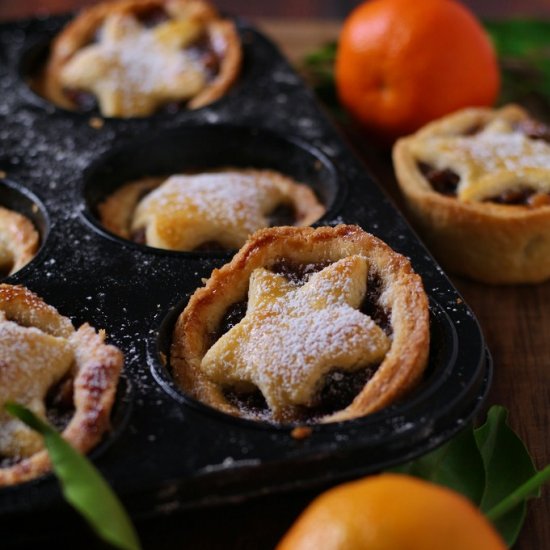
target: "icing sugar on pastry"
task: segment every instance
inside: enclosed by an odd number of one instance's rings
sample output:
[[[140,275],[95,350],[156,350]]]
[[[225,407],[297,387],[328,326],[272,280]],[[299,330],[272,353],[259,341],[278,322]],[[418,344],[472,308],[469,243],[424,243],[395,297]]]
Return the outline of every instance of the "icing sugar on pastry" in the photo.
[[[151,115],[165,105],[170,105],[170,112],[177,108],[196,109],[217,100],[225,93],[238,77],[242,56],[240,40],[235,24],[220,17],[216,10],[205,0],[113,0],[99,3],[84,10],[62,30],[53,42],[46,66],[32,78],[32,85],[37,92],[61,107],[84,112],[95,107],[96,100],[102,115],[114,117],[142,117]]]
[[[356,255],[341,260],[312,275],[304,285],[299,286],[280,275],[259,267],[251,275],[246,317],[217,341],[202,360],[201,367],[212,380],[223,385],[238,385],[252,383],[260,389],[275,417],[280,416],[286,408],[298,405],[310,405],[323,376],[331,369],[353,370],[382,361],[390,345],[390,340],[371,318],[357,311],[366,294],[368,265],[366,258]]]
[[[253,234],[229,264],[213,271],[205,286],[194,293],[175,325],[169,360],[176,381],[188,395],[220,410],[241,417],[280,423],[297,421],[334,422],[365,415],[380,409],[406,393],[419,379],[425,367],[429,346],[428,302],[419,277],[413,272],[409,262],[385,244],[356,226],[339,225],[335,227],[278,227],[263,229]],[[379,309],[388,321],[377,325]]]
[[[99,42],[86,47],[75,54],[62,70],[61,79],[64,86],[93,92],[98,99],[102,113],[107,116],[148,114],[159,105],[169,101],[181,101],[196,95],[206,84],[206,70],[184,47],[197,38],[201,31],[200,27],[191,20],[172,20],[151,29],[144,28],[132,15],[114,14],[106,19],[99,33]]]
[[[191,250],[206,242],[215,241],[225,248],[237,248],[243,244],[250,233],[269,225],[268,215],[279,205],[286,204],[296,209],[299,223],[310,224],[323,214],[323,207],[317,202],[313,193],[307,186],[296,183],[280,174],[267,170],[224,170],[226,171],[187,175],[174,175],[140,201],[134,213],[131,228],[134,232],[144,228],[146,233],[146,243],[151,246],[176,250]],[[114,209],[108,206],[103,211]]]
[[[478,132],[473,135],[450,135],[446,132],[431,132],[429,127],[410,143],[410,150],[417,158],[439,169],[451,169],[461,177],[457,189],[457,199],[465,201],[481,201],[526,184],[536,191],[550,193],[550,143],[540,139],[533,139],[518,128],[514,110],[509,108],[492,119]]]
[[[41,437],[4,411],[5,402],[13,401],[26,406],[40,417],[46,418],[48,410],[48,396],[58,393],[63,385],[62,407],[71,415],[61,434],[80,452],[85,452],[96,444],[110,425],[109,418],[123,361],[122,353],[113,346],[105,344],[105,333],[85,324],[76,331],[69,319],[24,287],[2,284],[0,288],[0,487],[21,482],[42,474],[49,469],[49,459]]]
[[[74,354],[71,346],[65,338],[48,334],[34,327],[24,327],[7,319],[4,312],[0,311],[0,455],[12,457],[29,456],[42,448],[42,437],[28,428],[19,421],[11,417],[3,410],[7,401],[14,401],[26,406],[40,417],[45,418],[45,406],[44,402],[47,391],[68,372],[74,360]]]
[[[499,109],[468,108],[449,115],[431,123],[413,135],[399,140],[393,150],[394,165],[398,181],[414,219],[432,251],[448,270],[488,283],[507,284],[542,282],[550,277],[550,128],[544,123],[534,119],[518,105],[508,105]]]

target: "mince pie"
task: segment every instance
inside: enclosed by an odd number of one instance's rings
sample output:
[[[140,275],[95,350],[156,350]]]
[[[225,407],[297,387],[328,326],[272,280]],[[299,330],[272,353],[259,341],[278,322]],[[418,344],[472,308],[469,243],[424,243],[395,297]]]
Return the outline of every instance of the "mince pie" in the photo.
[[[196,291],[175,325],[170,356],[170,366],[176,381],[186,394],[224,412],[241,417],[274,422],[331,422],[362,416],[384,407],[410,390],[420,378],[426,365],[429,345],[429,324],[428,303],[420,277],[414,273],[408,260],[359,227],[342,225],[337,227],[307,228],[281,227],[260,230],[252,236],[230,263],[214,271],[204,287]]]
[[[0,279],[9,275],[17,271],[30,262],[36,253],[39,245],[39,235],[31,222],[24,216],[18,213],[2,207],[0,207]]]
[[[53,42],[51,53],[43,74],[36,83],[37,91],[61,107],[73,110],[90,110],[97,106],[102,115],[109,117],[141,117],[150,115],[164,107],[172,110],[183,105],[191,109],[201,107],[221,97],[237,78],[241,62],[241,45],[234,23],[220,18],[214,7],[204,0],[117,0],[96,5],[84,11],[61,32]]]
[[[121,237],[146,245],[165,249],[181,251],[235,249],[243,245],[249,235],[258,229],[272,225],[309,225],[321,217],[325,210],[309,187],[271,170],[236,169],[227,169],[219,171],[184,175],[174,175],[168,178],[146,178],[124,185],[98,206],[100,221],[108,230]]]
[[[449,270],[489,283],[534,283],[550,278],[550,127],[533,119],[521,108],[511,105],[498,110],[472,108],[455,113],[428,125],[412,136],[399,140],[394,149],[394,163],[397,177],[416,223],[435,254]]]
[[[46,418],[62,432],[63,437],[81,452],[86,452],[98,443],[109,426],[110,413],[115,397],[117,383],[123,362],[122,354],[116,347],[104,344],[105,332],[97,332],[86,323],[76,330],[69,319],[59,314],[57,310],[24,287],[1,284],[0,292],[0,486],[15,484],[37,477],[49,470],[49,459],[40,436],[3,410],[6,402],[17,402],[27,407],[40,417]]]

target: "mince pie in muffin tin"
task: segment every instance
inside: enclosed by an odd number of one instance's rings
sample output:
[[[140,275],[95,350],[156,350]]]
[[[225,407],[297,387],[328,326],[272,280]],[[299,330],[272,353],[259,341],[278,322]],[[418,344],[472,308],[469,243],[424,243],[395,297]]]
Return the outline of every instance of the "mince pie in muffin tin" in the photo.
[[[40,240],[39,235],[31,221],[21,214],[0,206],[0,279],[16,272],[30,262],[37,252]]]
[[[455,113],[428,125],[412,136],[399,140],[394,147],[394,163],[398,181],[416,223],[434,253],[449,270],[488,283],[536,283],[550,278],[550,127],[531,118],[521,107],[511,105],[498,110],[472,108]]]
[[[73,110],[89,110],[97,106],[101,114],[108,117],[147,117],[164,107],[172,110],[181,106],[196,109],[214,101],[222,96],[237,78],[241,63],[241,45],[234,23],[220,17],[214,8],[204,0],[117,0],[99,4],[82,11],[55,39],[44,71],[34,84],[38,92],[59,106]]]
[[[235,249],[243,245],[250,234],[261,228],[276,225],[310,225],[323,215],[324,209],[310,188],[272,170],[261,170],[229,168],[224,170],[184,175],[173,175],[167,178],[145,178],[122,186],[98,206],[100,220],[104,227],[120,237],[158,248],[181,251]]]
[[[176,323],[170,354],[170,365],[176,381],[188,395],[224,412],[240,417],[278,422],[332,422],[363,416],[386,406],[403,395],[417,383],[426,367],[429,344],[428,302],[419,276],[414,273],[408,260],[378,239],[355,226],[340,225],[336,227],[308,228],[282,227],[260,230],[251,237],[230,263],[214,271],[204,287],[196,291]]]
[[[105,332],[97,332],[86,323],[76,331],[70,320],[29,290],[21,286],[0,284],[0,487],[29,480],[45,473],[50,467],[49,459],[40,436],[3,410],[6,402],[17,402],[27,407],[40,417],[46,418],[62,432],[63,437],[81,452],[86,452],[96,445],[110,425],[110,414],[123,361],[122,353],[115,347],[104,343]]]

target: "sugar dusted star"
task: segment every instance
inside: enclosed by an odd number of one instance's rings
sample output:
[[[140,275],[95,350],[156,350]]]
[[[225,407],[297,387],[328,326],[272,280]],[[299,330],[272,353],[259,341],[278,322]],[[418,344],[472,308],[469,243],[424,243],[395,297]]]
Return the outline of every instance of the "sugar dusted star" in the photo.
[[[97,98],[102,114],[106,116],[142,116],[149,115],[166,102],[184,101],[197,94],[206,84],[206,71],[184,48],[198,37],[201,28],[189,21],[171,20],[150,29],[145,27],[133,16],[125,14],[114,14],[107,18],[99,33],[98,42],[85,47],[75,54],[62,70],[61,79],[64,87],[93,93]]]
[[[284,417],[285,409],[311,404],[324,375],[334,369],[352,371],[382,361],[390,346],[390,340],[372,319],[358,310],[366,294],[368,267],[366,257],[355,255],[338,261],[314,274],[301,286],[280,275],[261,268],[254,270],[250,279],[247,312],[242,321],[219,339],[203,358],[201,368],[217,384],[240,388],[254,386],[260,389],[275,417]]]

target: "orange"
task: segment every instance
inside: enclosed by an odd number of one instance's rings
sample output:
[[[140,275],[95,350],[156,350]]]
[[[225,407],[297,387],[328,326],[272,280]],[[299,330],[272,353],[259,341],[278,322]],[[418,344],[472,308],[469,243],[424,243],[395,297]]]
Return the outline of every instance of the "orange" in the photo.
[[[465,497],[449,489],[408,476],[393,474],[384,474],[339,486],[321,495],[306,509],[279,544],[276,550],[506,550],[506,546],[489,522]]]
[[[491,106],[499,93],[500,78],[496,56],[487,34],[471,12],[455,0],[372,0],[357,7],[346,20],[341,33],[336,57],[335,76],[340,101],[360,124],[370,133],[388,143],[400,136],[412,133],[428,122],[458,109],[469,106]]]

